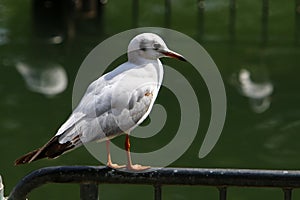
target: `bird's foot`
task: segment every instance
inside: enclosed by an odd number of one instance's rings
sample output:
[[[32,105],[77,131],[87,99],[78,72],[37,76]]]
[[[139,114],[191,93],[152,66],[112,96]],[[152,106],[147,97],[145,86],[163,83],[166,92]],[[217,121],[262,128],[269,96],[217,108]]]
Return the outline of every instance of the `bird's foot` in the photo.
[[[108,162],[106,166],[110,168],[117,169],[125,168],[127,166],[125,165],[120,165],[109,162]]]
[[[128,165],[126,166],[127,170],[134,171],[141,171],[146,170],[150,168],[150,166],[144,166],[137,164],[133,165]]]

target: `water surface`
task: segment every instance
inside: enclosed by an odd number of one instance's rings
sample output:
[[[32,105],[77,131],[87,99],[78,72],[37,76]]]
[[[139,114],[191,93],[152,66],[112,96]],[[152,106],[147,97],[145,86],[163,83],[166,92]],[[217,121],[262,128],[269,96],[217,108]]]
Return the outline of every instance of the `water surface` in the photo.
[[[261,12],[262,8],[261,2],[238,2],[236,11],[230,13],[229,3],[219,0],[205,2],[204,13],[201,13],[201,4],[196,5],[194,1],[173,1],[166,15],[165,4],[160,1],[139,1],[137,10],[132,9],[135,1],[103,1],[104,5],[90,11],[79,11],[69,5],[55,4],[50,1],[15,1],[2,0],[0,4],[0,131],[0,170],[7,194],[19,180],[29,172],[42,167],[58,165],[100,165],[83,147],[52,161],[44,160],[28,165],[14,167],[13,162],[18,156],[42,145],[53,135],[72,110],[72,89],[77,71],[86,55],[99,43],[110,36],[134,27],[155,26],[173,28],[199,41],[212,57],[220,70],[226,89],[228,103],[226,123],[220,139],[211,153],[201,160],[197,157],[210,117],[210,103],[208,93],[203,81],[195,87],[200,100],[201,116],[200,129],[194,143],[183,156],[170,166],[175,167],[249,168],[276,169],[299,169],[300,137],[299,132],[300,128],[299,59],[300,54],[299,43],[299,16],[295,14],[294,3],[282,5],[281,1],[271,1],[267,14]],[[152,186],[104,185],[100,187],[100,195],[105,199],[125,199],[142,197],[146,199],[152,199]],[[216,189],[207,187],[165,186],[163,190],[163,199],[194,199],[200,196],[204,199],[217,199]],[[79,199],[79,187],[75,185],[46,185],[32,192],[29,199]],[[281,199],[282,195],[279,190],[269,189],[239,189],[233,188],[229,190],[229,199]],[[168,134],[172,128],[170,124],[163,135],[156,136],[152,139],[136,139],[132,141],[135,151],[151,150],[172,139],[172,135]],[[163,61],[185,74],[191,83],[199,81],[190,68],[180,69],[181,63],[168,60]],[[168,90],[162,90],[158,101],[168,102]],[[119,145],[123,145],[123,136],[113,141]]]

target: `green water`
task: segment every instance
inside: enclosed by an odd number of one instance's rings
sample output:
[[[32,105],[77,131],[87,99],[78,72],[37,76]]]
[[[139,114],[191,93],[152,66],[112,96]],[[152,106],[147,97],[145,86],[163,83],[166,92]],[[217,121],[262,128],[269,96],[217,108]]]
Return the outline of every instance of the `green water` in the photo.
[[[270,2],[267,33],[263,31],[261,8],[261,1],[239,1],[235,15],[234,35],[229,30],[232,23],[229,12],[229,2],[220,0],[206,1],[203,20],[194,0],[172,1],[171,14],[166,16],[164,3],[157,0],[139,1],[139,13],[132,12],[132,1],[110,0],[100,10],[99,17],[91,17],[75,11],[61,12],[57,9],[49,13],[33,8],[31,0],[19,1],[0,0],[0,7],[0,139],[0,171],[5,185],[6,195],[20,179],[33,170],[48,166],[63,165],[99,165],[98,161],[91,156],[83,147],[52,161],[44,160],[27,165],[15,167],[13,163],[17,157],[44,144],[56,131],[68,116],[71,111],[73,85],[77,71],[86,55],[99,43],[110,36],[134,27],[155,26],[172,28],[198,40],[211,56],[219,68],[225,84],[227,97],[227,115],[224,129],[219,141],[210,154],[202,159],[198,159],[198,151],[208,124],[210,114],[208,93],[204,85],[197,86],[196,90],[201,99],[201,120],[199,133],[186,153],[170,166],[175,167],[248,168],[275,169],[300,169],[300,144],[300,106],[299,61],[300,53],[299,42],[299,18],[295,17],[295,3],[283,3],[277,0]],[[58,94],[49,96],[32,90],[18,69],[24,63],[38,70],[50,69],[59,66],[67,75],[67,87]],[[259,107],[258,102],[251,100],[242,94],[237,78],[241,68],[250,71],[252,80],[262,84],[267,82],[273,86],[273,92],[266,98],[267,106]],[[153,199],[152,186],[112,185],[100,185],[100,196],[104,199]],[[163,191],[163,199],[217,199],[217,189],[208,187],[164,186]],[[50,184],[33,191],[28,199],[79,199],[79,185],[58,185]],[[228,192],[229,199],[281,199],[282,193],[277,189],[230,188]],[[143,147],[151,149],[155,140],[151,140],[149,144],[139,138],[140,143],[131,143],[137,151]],[[179,62],[165,60],[164,62],[179,70]],[[182,72],[193,82],[193,72],[188,70]],[[162,91],[159,101],[165,101],[166,91]],[[51,35],[60,35],[61,37],[52,38],[55,44],[48,42]],[[161,141],[169,141],[171,136],[160,136]],[[114,140],[118,144],[122,144],[124,137]],[[296,189],[295,196],[299,198],[300,194]],[[47,14],[51,16],[46,19]]]

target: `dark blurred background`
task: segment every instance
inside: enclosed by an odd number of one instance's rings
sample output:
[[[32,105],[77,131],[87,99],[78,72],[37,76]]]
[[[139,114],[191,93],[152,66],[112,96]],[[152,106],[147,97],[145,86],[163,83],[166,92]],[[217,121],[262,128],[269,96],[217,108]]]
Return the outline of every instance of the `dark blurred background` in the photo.
[[[198,159],[197,155],[210,117],[210,106],[209,97],[205,85],[194,86],[198,96],[203,98],[200,103],[201,113],[200,130],[193,144],[183,156],[170,166],[177,167],[248,168],[277,169],[300,169],[300,105],[299,62],[300,52],[300,0],[284,2],[277,0],[270,1],[266,0],[256,1],[214,0],[201,1],[191,0],[159,0],[142,1],[102,0],[0,0],[0,7],[0,173],[3,178],[7,195],[21,178],[33,170],[43,167],[57,165],[100,165],[83,147],[52,161],[44,160],[28,165],[14,167],[13,162],[17,157],[45,143],[56,131],[72,111],[72,89],[77,71],[87,54],[103,40],[122,31],[137,27],[154,26],[175,29],[197,40],[209,53],[219,68],[225,84],[228,102],[226,123],[220,139],[211,153],[203,159]],[[153,199],[152,186],[110,185],[100,185],[100,197],[104,199]],[[165,186],[163,190],[163,199],[217,199],[216,189],[207,187]],[[28,199],[79,199],[79,185],[46,185],[32,192]],[[282,199],[281,191],[270,189],[244,189],[230,188],[228,192],[229,199]],[[133,150],[152,147],[156,140],[138,143],[133,139]],[[182,71],[190,80],[197,79],[188,70]],[[164,97],[167,92],[163,90],[159,102],[168,102]],[[178,62],[171,62],[175,69],[181,70]],[[123,137],[113,140],[118,144],[123,144]],[[295,198],[300,198],[300,193],[295,189]],[[166,134],[166,143],[172,136]]]

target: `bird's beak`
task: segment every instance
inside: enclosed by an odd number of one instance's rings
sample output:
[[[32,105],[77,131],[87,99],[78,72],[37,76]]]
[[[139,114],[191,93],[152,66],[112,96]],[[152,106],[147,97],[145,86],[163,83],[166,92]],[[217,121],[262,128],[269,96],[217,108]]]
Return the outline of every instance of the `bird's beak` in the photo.
[[[187,60],[181,55],[173,51],[169,50],[165,50],[161,52],[161,53],[167,57],[173,58],[183,61],[187,62]]]

